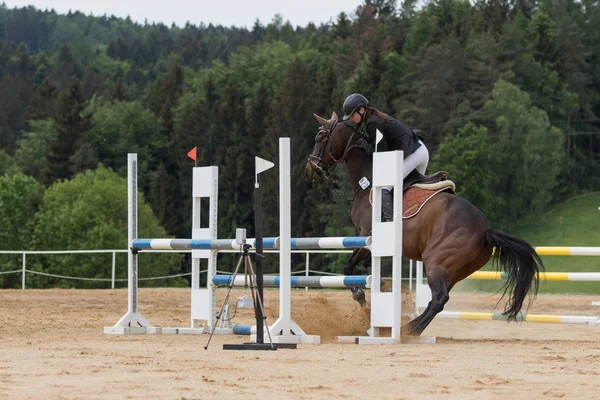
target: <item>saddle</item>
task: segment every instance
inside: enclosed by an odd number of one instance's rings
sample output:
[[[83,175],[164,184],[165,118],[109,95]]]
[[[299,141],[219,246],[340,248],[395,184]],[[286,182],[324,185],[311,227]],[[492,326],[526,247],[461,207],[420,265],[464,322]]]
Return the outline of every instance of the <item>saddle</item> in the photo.
[[[448,173],[443,170],[427,176],[421,174],[415,170],[406,177],[403,183],[403,219],[415,217],[427,202],[436,195],[442,192],[447,192],[455,194],[455,184],[451,181],[447,179]]]
[[[439,171],[433,174],[426,176],[420,173],[416,170],[414,170],[404,179],[403,184],[403,192],[405,192],[412,187],[417,187],[428,190],[433,190],[444,187],[452,187],[453,191],[456,190],[452,181],[447,181],[448,172],[444,171]]]

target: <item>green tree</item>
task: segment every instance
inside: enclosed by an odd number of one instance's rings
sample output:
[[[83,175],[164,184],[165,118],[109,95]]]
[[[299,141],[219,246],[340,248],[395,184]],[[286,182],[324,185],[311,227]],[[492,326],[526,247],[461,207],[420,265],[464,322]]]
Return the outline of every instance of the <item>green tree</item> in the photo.
[[[39,211],[33,220],[31,247],[42,250],[113,249],[128,248],[127,237],[127,183],[125,178],[120,177],[110,169],[100,166],[95,170],[91,170],[77,176],[69,181],[57,182],[45,192]],[[111,254],[93,254],[89,255],[71,254],[63,257],[34,258],[31,263],[33,269],[48,273],[71,276],[108,279],[111,275]],[[162,276],[179,272],[182,256],[177,254],[146,255],[142,254],[139,263],[145,266],[140,269],[140,277]],[[154,238],[166,237],[164,229],[160,227],[150,208],[146,203],[143,195],[138,193],[138,236]],[[40,287],[108,287],[106,282],[89,282],[48,277],[29,278],[33,285]],[[118,278],[126,278],[125,255],[120,255]],[[161,281],[151,281],[146,285],[160,285]]]
[[[48,78],[45,78],[37,94],[33,97],[28,114],[28,119],[33,120],[40,120],[50,118],[54,118],[54,105],[57,89],[55,84]]]
[[[141,187],[146,194],[149,187],[150,173],[158,164],[155,160],[159,158],[161,154],[165,152],[169,145],[163,135],[163,128],[159,119],[140,102],[104,102],[99,99],[91,103],[90,108],[87,112],[92,114],[90,134],[92,147],[95,153],[94,157],[105,166],[112,169],[121,176],[126,176],[127,169],[125,159],[127,153],[137,153],[139,161],[138,172]]]
[[[40,181],[42,177],[42,171],[46,164],[45,156],[49,149],[50,143],[54,141],[58,135],[54,119],[47,119],[45,120],[37,120],[29,121],[30,129],[24,133],[22,138],[19,143],[18,148],[15,154],[15,160],[25,174],[30,176]]]
[[[509,229],[519,224],[525,216],[538,216],[552,199],[552,192],[557,183],[557,179],[565,159],[564,137],[561,131],[550,124],[546,112],[531,105],[530,96],[506,81],[501,80],[494,86],[492,99],[486,103],[483,111],[489,123],[490,135],[494,143],[494,149],[499,155],[499,164],[491,166],[501,179],[494,192],[503,199],[504,205],[502,226]]]
[[[20,171],[13,157],[7,154],[4,150],[0,149],[0,176],[7,174],[12,174]]]
[[[180,161],[186,156],[176,151],[180,148],[175,133],[175,127],[174,112],[183,93],[184,77],[183,69],[178,62],[174,61],[169,64],[168,71],[155,81],[148,95],[148,106],[161,121],[167,137],[165,141],[168,145],[167,150],[161,153],[160,161],[164,164],[165,170],[170,178],[161,182],[153,180],[153,185],[159,185],[159,188],[152,186],[151,191],[155,193],[160,190],[173,195],[169,199],[172,212],[168,215],[168,219],[161,222],[171,235],[182,235],[188,231],[183,229],[182,220],[183,211],[182,194],[180,188],[178,176],[180,172]],[[151,196],[152,208],[158,213],[163,204],[154,203],[155,196]]]
[[[292,191],[294,195],[292,201],[292,234],[297,236],[310,230],[310,212],[313,200],[306,196],[309,185],[304,176],[304,167],[308,155],[312,149],[312,140],[316,134],[316,124],[311,112],[312,104],[310,95],[313,89],[307,84],[309,80],[307,67],[300,59],[296,59],[287,69],[285,79],[280,88],[278,95],[279,101],[273,102],[269,117],[269,126],[266,133],[261,142],[261,157],[271,161],[279,160],[279,137],[291,137]],[[271,179],[265,179],[263,186],[263,196],[265,208],[274,211],[265,215],[265,232],[277,232],[277,215],[275,211],[279,210],[277,198],[277,178],[271,173]]]
[[[448,136],[433,157],[429,171],[444,170],[449,173],[449,177],[456,185],[457,194],[468,200],[483,211],[492,224],[503,222],[502,217],[504,209],[504,199],[497,191],[501,175],[497,172],[501,163],[501,155],[497,153],[488,133],[488,129],[482,126],[477,126],[472,123],[467,123],[464,127],[458,130],[457,134]]]
[[[428,140],[428,146],[435,147],[443,141],[446,130],[446,124],[460,103],[464,95],[461,85],[468,79],[466,66],[467,62],[465,52],[457,38],[451,37],[441,43],[430,46],[421,59],[411,66],[402,79],[400,91],[401,95],[396,101],[396,108],[399,112],[398,118],[410,125],[424,131],[424,135]]]
[[[233,237],[236,227],[249,227],[253,225],[252,193],[253,187],[252,183],[253,157],[252,146],[244,126],[244,115],[242,102],[235,84],[231,81],[227,84],[225,95],[222,101],[219,117],[221,123],[228,131],[223,150],[223,158],[221,163],[219,186],[221,194],[219,202],[222,207],[219,211],[220,216],[219,233],[225,237]]]
[[[153,85],[148,96],[148,107],[161,119],[166,130],[170,135],[173,131],[173,110],[177,103],[183,92],[184,76],[182,67],[176,62],[172,62],[169,66],[167,73],[163,74]]]
[[[30,222],[38,208],[43,194],[43,188],[32,178],[19,173],[0,175],[0,223],[2,227],[0,231],[0,250],[24,250],[30,248],[32,236]],[[21,282],[21,275],[9,274],[0,276],[0,288],[17,288]],[[16,270],[17,258],[9,255],[0,255],[0,270]]]
[[[42,180],[47,186],[59,179],[68,179],[72,176],[73,172],[71,159],[75,153],[80,140],[89,128],[89,117],[81,114],[87,105],[87,101],[83,97],[81,82],[74,76],[70,82],[66,90],[61,93],[58,98],[56,112],[56,123],[57,135],[50,143],[48,151],[46,154],[46,162],[42,174]]]

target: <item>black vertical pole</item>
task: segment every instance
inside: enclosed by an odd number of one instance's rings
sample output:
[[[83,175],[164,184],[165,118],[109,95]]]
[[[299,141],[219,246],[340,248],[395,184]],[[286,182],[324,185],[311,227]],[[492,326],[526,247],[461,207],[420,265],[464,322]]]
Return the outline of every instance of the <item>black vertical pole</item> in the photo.
[[[260,304],[264,304],[263,299],[263,244],[262,221],[262,198],[260,185],[256,182],[255,187],[255,233],[256,245],[255,243],[256,253],[255,261],[256,267],[256,271],[257,301],[255,305],[256,325],[256,343],[263,344],[264,342],[264,318]]]

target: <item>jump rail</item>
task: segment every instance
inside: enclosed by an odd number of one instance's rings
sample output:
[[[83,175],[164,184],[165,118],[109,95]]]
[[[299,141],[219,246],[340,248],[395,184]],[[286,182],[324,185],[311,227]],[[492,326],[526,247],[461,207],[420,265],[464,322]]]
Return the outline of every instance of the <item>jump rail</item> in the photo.
[[[149,239],[136,239],[132,241],[131,247],[136,250],[239,250],[240,246],[234,239]],[[291,238],[291,249],[298,250],[325,249],[344,249],[363,248],[371,246],[372,237],[328,237],[306,238]],[[263,248],[268,249],[280,249],[280,237],[263,238]],[[247,239],[247,243],[250,244],[253,250],[255,247],[255,238]]]
[[[318,288],[340,288],[355,287],[370,288],[372,277],[368,276],[355,275],[353,276],[291,276],[291,287],[299,288],[303,287]],[[232,282],[232,275],[215,275],[213,278],[213,284],[220,286],[229,286]],[[275,287],[279,287],[281,283],[280,276],[272,276],[264,275],[263,280],[264,286]],[[243,275],[238,275],[233,283],[233,286],[246,286],[248,283]]]

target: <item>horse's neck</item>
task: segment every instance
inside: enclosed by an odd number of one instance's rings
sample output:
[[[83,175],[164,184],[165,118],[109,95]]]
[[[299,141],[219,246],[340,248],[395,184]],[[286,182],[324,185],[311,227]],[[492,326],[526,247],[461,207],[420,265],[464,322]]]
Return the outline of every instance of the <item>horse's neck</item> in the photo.
[[[353,149],[348,155],[346,165],[353,191],[356,194],[362,189],[358,183],[365,176],[372,184],[372,157],[368,156],[363,149]]]

